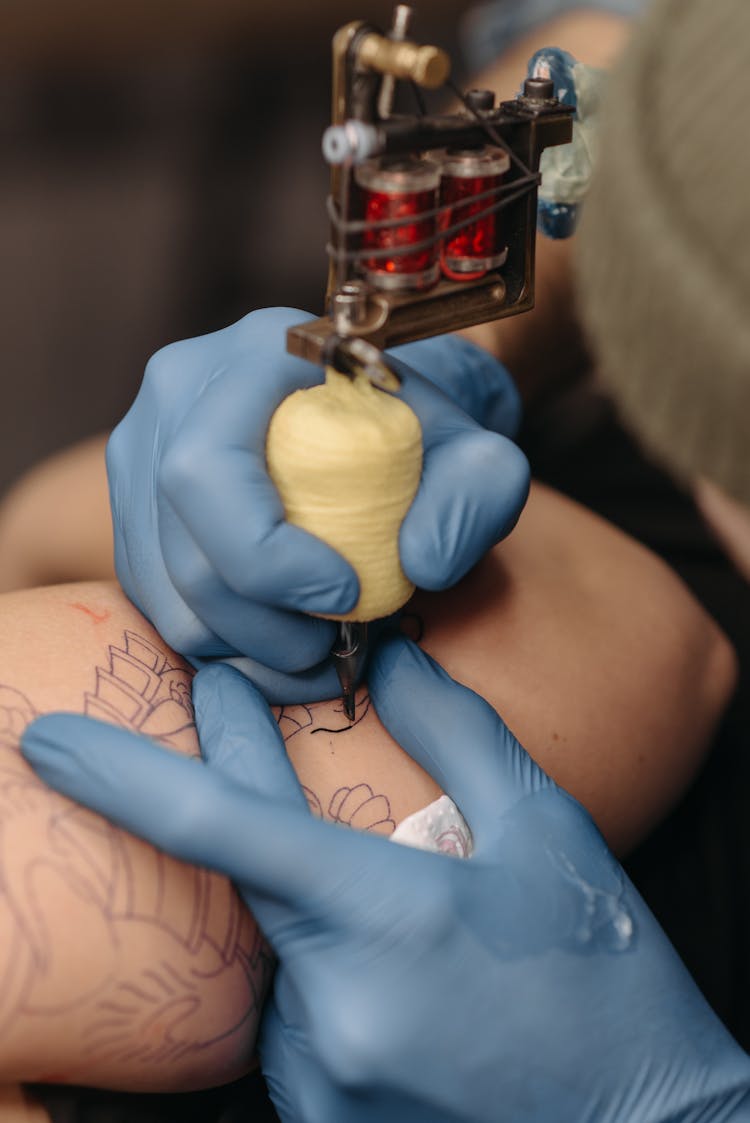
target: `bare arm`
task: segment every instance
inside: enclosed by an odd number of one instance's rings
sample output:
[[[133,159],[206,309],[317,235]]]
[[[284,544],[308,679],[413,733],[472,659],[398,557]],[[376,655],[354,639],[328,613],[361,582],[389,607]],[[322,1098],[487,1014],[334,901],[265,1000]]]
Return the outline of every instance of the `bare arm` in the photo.
[[[104,455],[106,435],[97,435],[74,445],[45,459],[22,476],[0,501],[0,592],[83,579],[114,577],[111,522]]]
[[[178,751],[196,753],[190,698],[190,674],[112,589],[95,586],[73,586],[3,598],[3,634],[0,651],[0,867],[3,891],[1,900],[0,1078],[150,1088],[209,1083],[247,1068],[252,1052],[256,1020],[270,964],[265,947],[228,884],[214,875],[182,866],[43,787],[21,760],[16,746],[20,730],[35,714],[55,706],[82,711],[150,733]]]
[[[0,600],[0,1081],[66,1081],[127,1088],[180,1089],[230,1080],[252,1063],[256,1023],[271,962],[257,930],[225,880],[175,862],[46,789],[21,760],[17,746],[21,729],[35,714],[59,708],[82,711],[135,728],[182,752],[196,753],[187,670],[114,586],[91,583],[10,594]],[[589,808],[609,839],[621,851],[642,836],[682,791],[697,769],[734,683],[734,654],[721,634],[666,566],[606,524],[545,489],[536,489],[516,532],[453,591],[416,598],[406,624],[423,632],[423,644],[457,677],[490,698],[539,761]],[[435,798],[438,789],[383,731],[363,688],[352,728],[343,718],[339,701],[286,708],[278,714],[288,750],[314,812],[347,826],[390,834],[399,820]]]
[[[43,787],[17,752],[20,731],[37,714],[54,708],[81,711],[153,736],[177,751],[196,754],[188,671],[113,585],[79,584],[13,594],[0,599],[0,1035],[0,1080],[68,1082],[134,1089],[183,1089],[230,1081],[251,1066],[258,1015],[272,964],[260,934],[228,882],[215,875],[179,864]],[[313,734],[302,767],[311,803],[332,818],[388,833],[400,818],[433,799],[436,786],[394,745],[381,745],[371,765],[362,748],[339,754],[329,745],[335,733]],[[317,756],[338,761],[331,783],[315,769]],[[318,712],[315,721],[327,729],[340,722],[341,714]],[[367,790],[371,803],[365,812],[356,801]]]
[[[680,796],[702,762],[716,724],[732,692],[736,678],[735,654],[725,637],[669,567],[641,545],[574,502],[536,484],[514,534],[488,554],[460,585],[442,594],[419,593],[413,604],[425,620],[424,645],[454,677],[475,689],[498,710],[527,749],[554,778],[588,807],[614,851],[623,854],[645,836]]]

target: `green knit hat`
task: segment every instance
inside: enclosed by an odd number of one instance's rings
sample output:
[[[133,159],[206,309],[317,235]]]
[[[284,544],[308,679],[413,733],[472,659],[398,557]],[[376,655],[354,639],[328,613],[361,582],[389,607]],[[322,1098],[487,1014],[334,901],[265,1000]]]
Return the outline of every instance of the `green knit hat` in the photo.
[[[704,474],[745,503],[750,504],[750,0],[656,0],[611,77],[602,118],[598,165],[584,206],[579,235],[578,280],[582,313],[603,377],[619,403],[624,418],[669,467],[688,478]]]

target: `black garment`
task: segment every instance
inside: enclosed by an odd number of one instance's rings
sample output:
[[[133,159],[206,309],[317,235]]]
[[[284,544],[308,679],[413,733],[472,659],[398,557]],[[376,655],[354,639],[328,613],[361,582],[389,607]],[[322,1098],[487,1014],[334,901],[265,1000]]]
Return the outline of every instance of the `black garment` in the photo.
[[[280,1123],[268,1096],[260,1073],[254,1073],[236,1082],[218,1089],[182,1094],[139,1094],[43,1085],[28,1086],[26,1090],[45,1107],[53,1123]]]
[[[741,685],[719,733],[712,757],[680,806],[627,861],[627,869],[713,1007],[743,1046],[750,1049],[750,818],[747,811],[750,788],[750,757],[744,750],[750,743],[750,586],[740,578],[709,533],[689,496],[646,458],[619,425],[609,404],[586,390],[577,390],[527,427],[521,439],[530,460],[534,476],[584,504],[651,548],[676,570],[736,645],[741,665]],[[33,1088],[55,1123],[274,1123],[278,1120],[258,1074],[221,1089],[178,1096],[143,1096],[74,1089]]]
[[[750,585],[738,574],[708,530],[690,497],[646,457],[618,423],[610,403],[579,390],[529,427],[522,438],[535,475],[595,511],[661,556],[680,576],[733,642],[740,660],[740,682],[705,767],[679,806],[626,861],[627,871],[657,917],[707,999],[742,1046],[750,1050],[750,738]]]

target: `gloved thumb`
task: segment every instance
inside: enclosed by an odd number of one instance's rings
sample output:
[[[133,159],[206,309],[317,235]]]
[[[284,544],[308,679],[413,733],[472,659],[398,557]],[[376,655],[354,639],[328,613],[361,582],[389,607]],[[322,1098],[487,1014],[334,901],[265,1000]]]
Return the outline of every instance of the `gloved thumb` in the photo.
[[[389,354],[412,367],[454,401],[457,405],[482,426],[510,438],[514,437],[520,426],[522,415],[522,404],[519,392],[508,370],[487,351],[456,335],[443,335],[405,344],[391,350]]]
[[[307,803],[288,757],[278,725],[261,692],[239,671],[223,663],[215,663],[200,670],[194,678],[192,694],[202,755],[207,764],[227,778],[253,790],[256,795],[278,802],[307,808]]]
[[[392,737],[432,776],[459,807],[471,827],[477,853],[485,840],[496,836],[498,821],[516,804],[530,794],[555,785],[526,752],[493,708],[476,693],[454,681],[433,659],[404,637],[394,635],[380,644],[372,657],[368,677],[370,695],[379,717]]]

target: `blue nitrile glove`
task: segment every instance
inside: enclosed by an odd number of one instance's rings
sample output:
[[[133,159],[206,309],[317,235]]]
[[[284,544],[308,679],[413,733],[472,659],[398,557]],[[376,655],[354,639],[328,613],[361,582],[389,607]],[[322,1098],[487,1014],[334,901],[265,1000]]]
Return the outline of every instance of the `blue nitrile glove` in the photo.
[[[483,349],[456,335],[441,335],[401,345],[389,351],[389,355],[418,371],[451,398],[456,404],[484,427],[509,438],[515,437],[522,421],[522,405],[519,391],[506,369]]]
[[[307,316],[290,308],[256,311],[226,330],[166,347],[151,359],[135,403],[112,435],[107,452],[118,577],[127,595],[151,620],[167,642],[198,665],[207,658],[231,658],[274,702],[309,701],[337,695],[340,688],[328,655],[336,633],[334,623],[301,614],[348,611],[358,599],[358,581],[349,564],[320,540],[284,521],[282,505],[265,469],[265,437],[275,407],[291,392],[323,381],[322,369],[285,353],[286,329]],[[462,408],[414,371],[407,371],[402,394],[422,422],[425,464],[421,486],[401,529],[400,547],[403,570],[415,584],[432,590],[453,584],[514,525],[528,492],[528,466],[520,450],[507,438],[482,427],[463,410],[513,431],[519,418],[518,396],[508,375],[496,360],[463,340],[449,337],[404,348],[412,365],[424,358],[424,369]]]
[[[72,715],[46,715],[30,725],[21,739],[25,757],[47,782],[183,860],[207,865],[233,878],[280,958],[274,989],[264,1017],[260,1054],[273,1099],[284,1123],[664,1123],[720,1123],[750,1119],[750,1061],[723,1029],[585,811],[542,773],[487,703],[457,683],[407,640],[387,639],[372,656],[370,694],[387,729],[456,801],[472,829],[476,851],[469,861],[413,850],[311,818],[270,713],[251,684],[222,665],[198,673],[193,694],[206,767],[158,748],[133,734]]]

